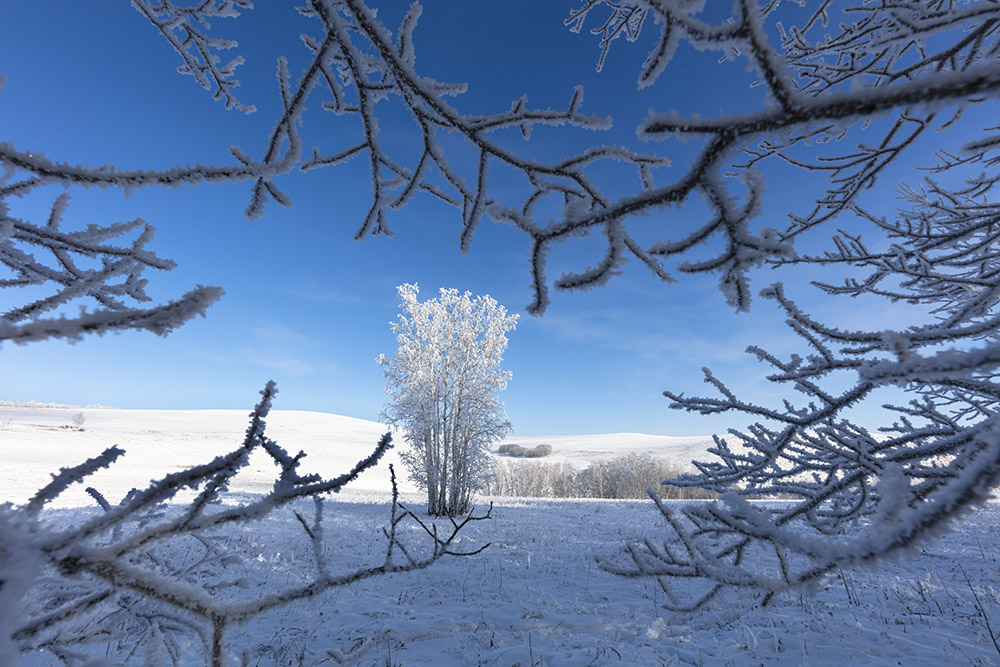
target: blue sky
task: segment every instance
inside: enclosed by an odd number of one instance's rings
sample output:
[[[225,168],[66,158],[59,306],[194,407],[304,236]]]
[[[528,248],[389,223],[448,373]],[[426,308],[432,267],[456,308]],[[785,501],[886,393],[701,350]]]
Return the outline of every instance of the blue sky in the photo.
[[[670,410],[663,389],[704,394],[701,367],[708,366],[735,389],[772,402],[780,395],[762,379],[767,369],[742,352],[749,343],[760,343],[781,354],[795,343],[772,305],[759,300],[749,314],[737,314],[724,304],[713,276],[688,278],[665,286],[634,262],[602,290],[556,295],[544,318],[523,314],[530,299],[527,239],[511,228],[487,223],[478,229],[468,256],[458,252],[458,212],[422,196],[389,219],[396,238],[351,239],[371,200],[365,162],[279,179],[294,204],[290,210],[269,203],[263,218],[252,222],[242,217],[251,186],[232,184],[121,192],[73,189],[66,223],[81,225],[142,217],[158,229],[152,248],[180,265],[170,273],[148,274],[153,299],[166,302],[196,284],[222,285],[228,294],[208,314],[164,339],[140,332],[92,339],[71,345],[55,341],[0,349],[0,400],[29,400],[135,408],[250,408],[267,379],[279,382],[279,409],[316,410],[374,420],[386,397],[375,356],[395,350],[389,323],[396,315],[396,284],[415,281],[427,297],[443,286],[489,294],[522,317],[505,358],[514,378],[503,397],[516,434],[568,434],[630,431],[678,435],[706,434],[745,425],[743,416],[702,417]],[[239,21],[219,22],[217,29],[238,39],[247,62],[240,70],[240,98],[258,106],[253,116],[226,110],[191,79],[177,74],[178,57],[128,3],[71,3],[35,0],[0,5],[0,71],[7,79],[0,93],[0,139],[65,162],[152,169],[192,163],[231,163],[230,144],[259,156],[279,106],[274,74],[277,55],[288,54],[293,77],[305,61],[298,35],[312,26],[292,12],[290,3],[262,2]],[[597,39],[569,33],[561,24],[574,2],[471,3],[466,0],[429,1],[416,33],[418,71],[441,80],[470,82],[469,92],[453,102],[461,112],[503,111],[524,92],[535,106],[564,108],[576,83],[586,86],[585,111],[615,117],[614,130],[582,135],[578,130],[539,130],[523,149],[558,158],[588,142],[617,143],[642,151],[633,130],[650,109],[707,114],[758,109],[762,101],[742,63],[715,64],[715,56],[684,47],[657,86],[638,93],[634,82],[653,36],[612,50],[603,74],[596,74]],[[809,301],[816,313],[844,325],[893,326],[902,306],[819,301],[800,273],[761,271],[755,276],[754,291],[782,278],[796,297]],[[788,210],[804,210],[821,183],[789,168],[770,169],[762,226],[783,228]],[[332,124],[312,107],[307,113],[305,134],[345,148],[358,140],[354,121]],[[565,244],[553,253],[549,277],[599,258],[600,248],[583,240]],[[14,214],[39,221],[60,189],[50,187],[12,205]],[[697,144],[655,145],[679,167],[697,151]],[[890,185],[913,174],[897,171],[882,178],[882,205],[892,207]],[[389,127],[383,140],[411,141],[407,124]],[[495,195],[510,186],[500,174],[492,181]],[[0,308],[7,310],[17,296],[0,292]],[[394,28],[399,18],[386,9],[381,17]],[[622,195],[626,186],[611,181],[609,194]],[[681,210],[697,224],[698,205]]]

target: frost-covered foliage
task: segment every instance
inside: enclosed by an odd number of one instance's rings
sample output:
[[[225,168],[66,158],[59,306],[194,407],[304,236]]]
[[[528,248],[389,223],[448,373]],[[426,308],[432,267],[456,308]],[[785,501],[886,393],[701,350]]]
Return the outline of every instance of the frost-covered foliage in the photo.
[[[646,497],[650,485],[680,475],[681,471],[668,460],[647,454],[628,454],[611,459],[595,461],[582,469],[568,462],[521,461],[498,459],[493,463],[493,473],[484,489],[486,494],[504,497],[633,499]],[[714,494],[696,487],[688,488],[674,487],[666,490],[663,495],[668,500],[713,498]]]
[[[415,482],[427,492],[429,514],[457,516],[469,511],[472,491],[480,487],[491,473],[490,446],[511,429],[498,394],[504,389],[512,374],[501,369],[502,356],[507,346],[507,333],[515,328],[518,315],[507,315],[506,309],[489,296],[472,297],[471,293],[441,288],[439,297],[418,302],[418,286],[407,284],[399,286],[401,315],[391,325],[400,347],[391,359],[381,354],[376,360],[384,369],[390,402],[379,416],[387,422],[405,427],[409,449],[401,456]]]
[[[539,444],[532,447],[526,447],[516,444],[506,444],[498,447],[498,454],[512,457],[525,458],[542,458],[552,454],[552,446],[545,444]]]
[[[884,297],[899,304],[905,319],[893,330],[830,327],[797,307],[779,282],[761,292],[784,310],[790,328],[810,351],[806,354],[776,354],[754,345],[748,351],[773,369],[768,379],[793,391],[777,409],[738,396],[706,368],[706,380],[719,395],[703,399],[665,391],[673,407],[708,414],[734,412],[761,420],[744,431],[716,438],[715,461],[699,463],[699,473],[666,481],[667,486],[704,488],[720,494],[720,503],[678,507],[653,496],[668,525],[664,538],[629,544],[627,565],[605,562],[607,568],[626,575],[654,577],[665,591],[668,606],[680,610],[697,608],[728,587],[761,590],[765,604],[776,593],[809,583],[839,567],[874,561],[912,547],[938,532],[963,511],[982,502],[1000,479],[998,308],[996,170],[997,128],[987,129],[985,137],[927,156],[939,178],[950,178],[949,186],[930,179],[920,188],[900,188],[905,208],[889,220],[870,210],[862,194],[925,133],[949,130],[968,105],[997,95],[1000,10],[993,2],[915,2],[903,6],[824,3],[793,28],[774,20],[780,5],[739,1],[730,20],[712,25],[698,21],[699,3],[626,3],[660,24],[660,43],[647,60],[640,84],[655,78],[681,39],[731,58],[748,58],[769,98],[766,110],[708,120],[654,112],[639,131],[651,139],[686,135],[706,137],[706,148],[690,174],[720,187],[724,163],[746,184],[746,203],[737,205],[729,195],[717,197],[719,217],[702,230],[743,227],[761,193],[757,171],[765,161],[777,159],[828,177],[829,187],[811,211],[791,216],[789,228],[773,235],[773,249],[832,219],[847,218],[870,224],[867,234],[839,232],[831,249],[821,254],[759,253],[735,235],[728,254],[735,269],[741,255],[777,266],[813,266],[815,279],[828,264],[851,270],[842,283],[814,283],[829,295]],[[884,407],[895,414],[875,433],[851,421],[851,411],[885,387],[903,388],[914,398],[908,404]],[[613,15],[600,31],[606,50],[624,16],[620,3],[587,2],[578,21],[602,7]],[[722,284],[732,304],[745,306],[745,283],[728,269]],[[880,130],[880,139],[843,150],[836,141],[868,128]],[[790,499],[774,507],[747,502],[759,494]]]
[[[383,534],[386,541],[381,561],[345,567],[330,557],[337,536],[328,530],[337,520],[324,516],[325,497],[342,489],[375,464],[392,445],[388,432],[351,471],[332,477],[299,471],[305,452],[293,456],[265,435],[265,420],[277,389],[269,382],[252,414],[243,443],[228,454],[153,481],[146,489],[134,489],[115,505],[94,488],[86,489],[104,511],[73,522],[49,522],[43,508],[63,491],[126,454],[116,446],[76,467],[64,468],[24,506],[0,505],[0,663],[13,664],[16,654],[46,652],[68,665],[88,664],[97,656],[154,665],[203,663],[216,666],[238,662],[242,648],[227,646],[226,632],[271,609],[315,598],[328,590],[370,578],[423,569],[443,557],[477,554],[482,548],[458,547],[459,534],[465,526],[490,514],[471,515],[442,529],[424,521],[399,504],[393,476],[393,497]],[[255,582],[253,556],[234,540],[220,538],[215,532],[236,525],[247,531],[257,522],[284,512],[290,525],[300,526],[313,560],[280,583]],[[273,487],[267,494],[250,496],[229,493],[228,486],[253,455],[262,453],[278,467]],[[257,588],[253,596],[243,590]]]
[[[0,154],[0,263],[6,270],[6,275],[0,275],[0,288],[14,292],[25,289],[25,302],[0,314],[0,342],[7,340],[22,343],[57,338],[75,341],[85,334],[141,329],[164,335],[196,315],[201,314],[223,294],[220,288],[198,286],[175,301],[151,308],[140,308],[135,305],[151,300],[145,290],[148,281],[143,275],[146,269],[170,270],[175,264],[146,249],[155,229],[142,220],[105,224],[91,224],[82,229],[66,229],[62,221],[69,204],[69,194],[58,195],[44,224],[33,223],[10,215],[7,201],[10,197],[22,196],[47,183],[62,180],[57,177],[48,178],[34,171],[30,163],[25,165]],[[97,303],[101,309],[72,316],[44,317],[65,305],[89,298]],[[50,293],[39,294],[38,285]]]

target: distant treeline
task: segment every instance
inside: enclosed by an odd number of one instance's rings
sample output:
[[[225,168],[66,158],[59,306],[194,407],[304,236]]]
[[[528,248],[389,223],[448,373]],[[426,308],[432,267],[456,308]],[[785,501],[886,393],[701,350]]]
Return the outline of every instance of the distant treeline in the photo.
[[[682,471],[667,460],[646,454],[630,454],[613,459],[596,461],[586,468],[580,469],[567,462],[520,461],[501,459],[494,462],[494,475],[482,492],[488,495],[551,498],[639,499],[647,497],[646,488],[652,486],[665,499],[712,499],[715,495],[702,489],[659,486],[662,480],[678,476]]]

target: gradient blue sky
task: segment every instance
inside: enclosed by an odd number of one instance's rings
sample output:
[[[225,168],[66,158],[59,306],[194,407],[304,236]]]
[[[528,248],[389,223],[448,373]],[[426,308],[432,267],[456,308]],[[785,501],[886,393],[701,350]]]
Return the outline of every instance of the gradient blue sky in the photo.
[[[396,238],[351,239],[371,200],[364,159],[343,166],[278,180],[295,203],[289,210],[270,203],[262,220],[244,219],[250,185],[236,184],[145,190],[124,198],[120,192],[73,189],[66,222],[74,226],[140,217],[157,227],[153,250],[180,263],[171,273],[149,274],[151,296],[168,301],[197,283],[223,286],[228,294],[202,318],[166,338],[140,333],[94,338],[70,346],[59,341],[0,349],[0,400],[26,400],[136,408],[250,408],[267,379],[279,382],[276,408],[323,411],[374,420],[385,399],[381,374],[373,359],[396,348],[388,323],[396,316],[396,284],[416,281],[426,297],[445,286],[491,295],[515,313],[530,302],[527,239],[512,228],[486,223],[477,231],[469,256],[458,252],[459,216],[452,209],[420,196],[389,220]],[[227,148],[233,143],[258,156],[279,106],[274,74],[277,55],[288,54],[294,79],[305,59],[298,35],[313,28],[284,2],[262,2],[238,21],[218,22],[219,33],[237,38],[247,62],[240,70],[240,98],[258,106],[253,116],[226,110],[191,79],[174,73],[179,59],[143,17],[124,3],[32,1],[0,4],[0,71],[7,79],[0,93],[0,140],[68,162],[154,168],[193,163],[231,163]],[[705,434],[745,425],[743,416],[702,417],[670,410],[663,389],[704,394],[701,366],[709,366],[734,389],[773,403],[780,394],[762,379],[768,370],[742,351],[752,342],[782,353],[795,343],[772,304],[759,300],[750,314],[737,314],[725,305],[711,275],[664,286],[635,262],[602,290],[556,295],[544,318],[522,315],[505,360],[514,377],[503,397],[516,434],[568,434],[629,431],[679,435]],[[763,103],[743,62],[715,65],[716,57],[683,46],[659,85],[638,93],[634,82],[653,36],[613,49],[603,74],[595,74],[596,38],[568,33],[561,21],[578,2],[471,3],[466,0],[429,0],[416,34],[418,70],[439,80],[470,82],[470,92],[453,102],[464,113],[500,111],[525,92],[533,105],[564,107],[576,82],[586,86],[585,111],[616,118],[613,131],[581,135],[577,130],[537,130],[527,150],[559,158],[586,142],[619,143],[641,150],[633,131],[650,109],[707,114],[758,109]],[[754,291],[779,278],[818,315],[849,326],[892,326],[902,309],[893,305],[818,301],[800,273],[761,271],[755,278]],[[771,168],[762,225],[783,228],[787,211],[805,209],[821,182],[789,168]],[[314,107],[307,112],[305,138],[345,147],[357,141],[355,121],[331,123]],[[552,255],[550,278],[599,258],[600,248],[583,240],[565,244]],[[50,188],[13,204],[13,213],[34,220],[43,219],[59,188]],[[680,167],[699,148],[694,142],[656,145]],[[885,208],[893,205],[890,186],[911,173],[896,170],[879,181]],[[383,141],[408,141],[409,125],[385,121]],[[383,19],[394,28],[405,3],[384,3]],[[18,296],[0,292],[0,309],[8,309]],[[493,182],[495,197],[508,187],[501,173]],[[698,205],[682,209],[697,223]]]

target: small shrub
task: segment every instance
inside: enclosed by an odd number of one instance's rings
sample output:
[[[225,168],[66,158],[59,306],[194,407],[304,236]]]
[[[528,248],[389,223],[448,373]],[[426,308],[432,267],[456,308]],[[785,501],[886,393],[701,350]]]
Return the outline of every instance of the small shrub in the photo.
[[[553,450],[550,445],[543,444],[537,445],[532,448],[526,448],[520,445],[514,444],[505,444],[498,447],[498,454],[521,458],[540,458],[551,455]]]

